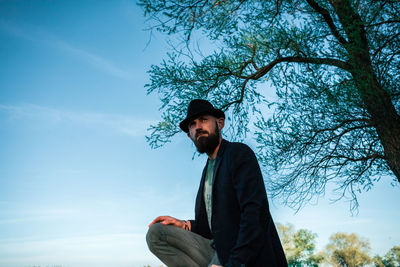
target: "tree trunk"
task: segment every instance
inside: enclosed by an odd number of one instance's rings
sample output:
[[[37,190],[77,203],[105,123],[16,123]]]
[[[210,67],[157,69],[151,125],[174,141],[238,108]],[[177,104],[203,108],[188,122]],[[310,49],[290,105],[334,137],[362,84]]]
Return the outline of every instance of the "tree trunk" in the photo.
[[[385,160],[400,183],[400,117],[393,104],[388,93],[382,88],[378,81],[372,66],[366,33],[362,20],[359,16],[352,8],[349,0],[331,0],[331,3],[335,10],[339,18],[341,24],[347,36],[348,42],[345,46],[349,56],[349,62],[352,67],[350,71],[354,79],[357,89],[366,109],[370,115],[373,121],[379,138],[383,147]]]
[[[378,82],[377,82],[373,73],[368,75],[361,75],[356,72],[352,74],[355,80],[357,88],[368,112],[371,116],[376,130],[383,147],[385,159],[391,169],[399,182],[400,182],[400,118],[395,109],[387,92],[382,89]],[[364,64],[360,66],[365,66]]]

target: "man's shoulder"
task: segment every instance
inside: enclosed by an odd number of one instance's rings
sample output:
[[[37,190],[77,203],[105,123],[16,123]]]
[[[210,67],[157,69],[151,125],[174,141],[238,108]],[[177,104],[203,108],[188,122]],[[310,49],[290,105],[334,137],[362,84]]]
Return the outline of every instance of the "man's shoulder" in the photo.
[[[232,152],[250,153],[254,153],[254,152],[248,145],[241,142],[234,142],[226,141],[225,139],[226,145],[226,150]]]
[[[257,157],[253,150],[248,145],[241,142],[231,142],[227,141],[224,154],[222,157],[224,162],[231,168],[235,169],[239,166],[245,166],[249,167],[250,166],[254,167],[258,166],[258,162]]]
[[[226,143],[228,148],[229,147],[235,149],[235,148],[238,149],[245,149],[252,150],[247,144],[240,142],[233,142],[225,140],[224,140]]]

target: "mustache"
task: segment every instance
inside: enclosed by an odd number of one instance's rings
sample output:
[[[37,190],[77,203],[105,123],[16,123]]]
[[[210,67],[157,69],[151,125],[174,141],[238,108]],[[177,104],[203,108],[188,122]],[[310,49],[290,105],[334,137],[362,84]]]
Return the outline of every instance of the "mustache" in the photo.
[[[198,130],[196,133],[195,137],[197,138],[199,135],[204,134],[208,134],[208,132],[203,130]]]

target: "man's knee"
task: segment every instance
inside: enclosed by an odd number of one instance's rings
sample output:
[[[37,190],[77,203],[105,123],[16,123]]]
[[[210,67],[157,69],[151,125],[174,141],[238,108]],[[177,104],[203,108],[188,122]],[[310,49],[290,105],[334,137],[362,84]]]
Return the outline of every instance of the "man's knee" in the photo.
[[[156,223],[152,225],[151,225],[146,235],[146,241],[150,250],[152,250],[154,244],[160,241],[162,236],[163,229],[165,226],[160,223]]]

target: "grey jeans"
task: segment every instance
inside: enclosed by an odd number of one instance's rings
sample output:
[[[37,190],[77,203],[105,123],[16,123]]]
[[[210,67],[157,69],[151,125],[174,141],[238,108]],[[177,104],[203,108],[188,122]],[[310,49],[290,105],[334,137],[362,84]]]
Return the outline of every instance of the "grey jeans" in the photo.
[[[210,266],[213,264],[220,265],[215,251],[210,244],[210,240],[192,232],[170,225],[164,225],[157,223],[151,226],[147,232],[146,239],[150,251],[155,255],[165,264],[169,267],[205,267]]]

